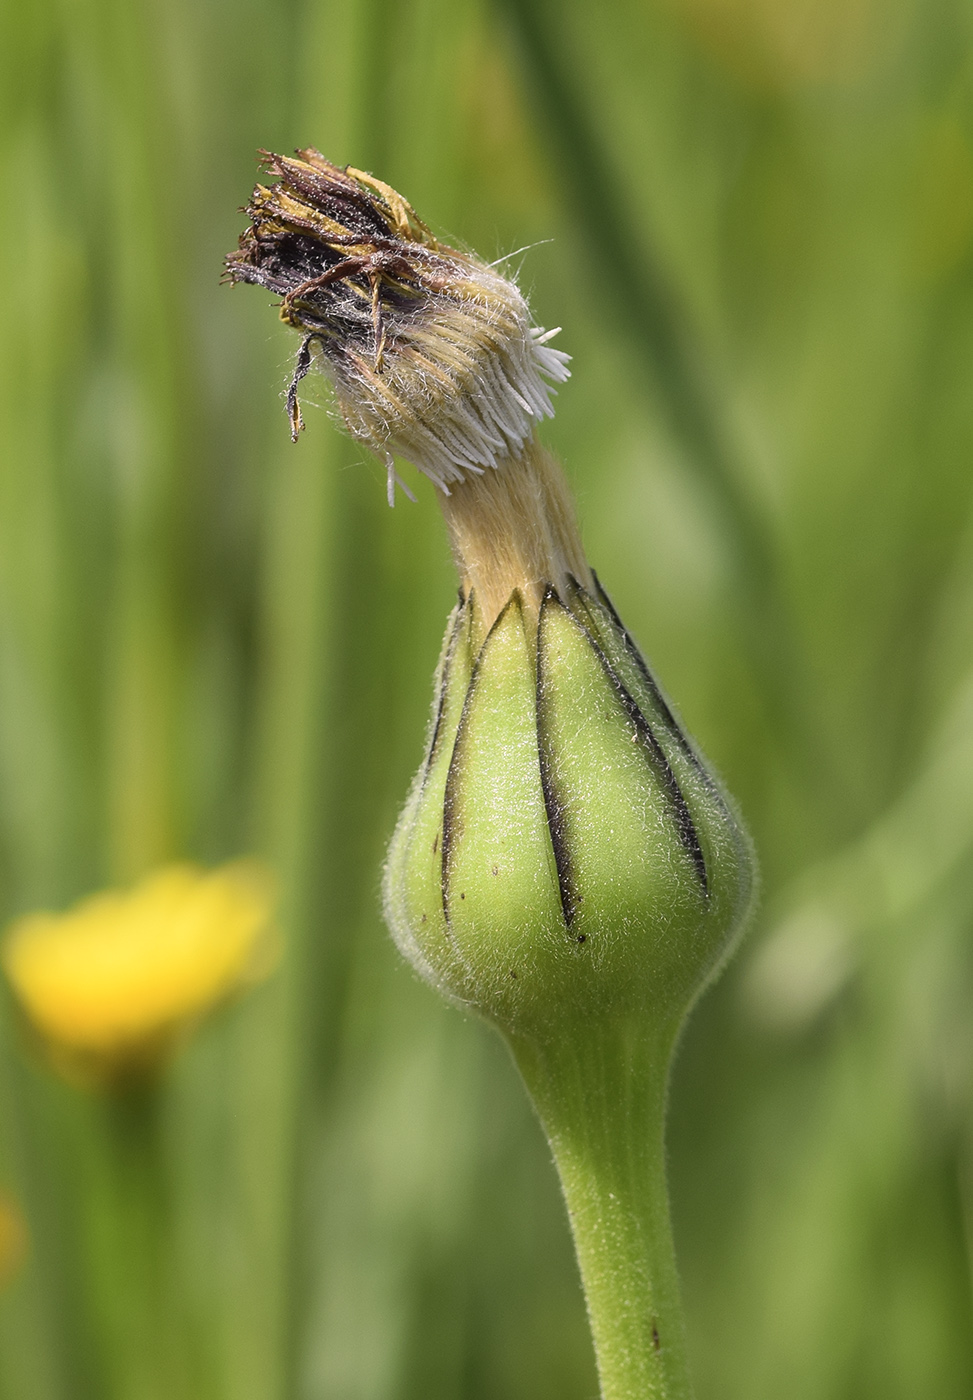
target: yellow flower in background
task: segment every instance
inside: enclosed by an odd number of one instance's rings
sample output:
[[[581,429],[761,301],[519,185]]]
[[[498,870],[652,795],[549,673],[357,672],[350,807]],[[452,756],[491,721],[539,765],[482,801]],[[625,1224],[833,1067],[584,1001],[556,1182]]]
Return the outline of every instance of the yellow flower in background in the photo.
[[[241,988],[268,975],[276,961],[280,941],[273,920],[275,897],[272,874],[257,861],[242,859],[208,872],[187,864],[170,865],[153,872],[129,891],[108,891],[89,896],[64,913],[37,912],[18,919],[9,930],[0,957],[17,998],[56,1068],[75,1083],[104,1086],[137,1079],[151,1073],[203,1015]]]

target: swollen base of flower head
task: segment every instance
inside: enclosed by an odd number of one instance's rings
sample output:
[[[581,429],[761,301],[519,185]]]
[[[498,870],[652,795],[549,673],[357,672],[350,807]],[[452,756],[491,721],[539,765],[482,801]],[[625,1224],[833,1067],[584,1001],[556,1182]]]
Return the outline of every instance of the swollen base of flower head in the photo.
[[[630,1018],[673,1035],[694,1000],[726,959],[746,916],[753,884],[751,847],[739,819],[687,736],[602,592],[570,581],[563,597],[549,585],[535,615],[517,588],[486,629],[475,588],[452,614],[441,659],[426,756],[393,838],[384,880],[385,915],[399,948],[421,975],[451,999],[493,1021],[521,1043],[550,1044],[553,1036],[587,1037],[594,1022]]]

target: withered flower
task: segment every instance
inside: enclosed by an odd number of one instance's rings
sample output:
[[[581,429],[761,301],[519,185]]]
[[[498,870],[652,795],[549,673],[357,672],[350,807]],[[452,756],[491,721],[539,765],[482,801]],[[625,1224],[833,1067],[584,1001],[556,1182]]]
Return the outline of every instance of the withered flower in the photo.
[[[546,344],[555,333],[532,327],[526,302],[514,285],[478,259],[439,242],[398,192],[363,171],[334,166],[314,149],[300,150],[297,159],[262,153],[272,184],[256,186],[246,211],[252,221],[226,262],[228,280],[257,283],[281,296],[280,317],[304,333],[287,399],[294,440],[303,427],[297,391],[317,352],[326,360],[348,430],[387,463],[390,504],[397,479],[393,459],[395,453],[413,462],[444,491],[470,474],[480,474],[523,446],[537,421],[552,414],[550,382],[564,381],[568,357]]]

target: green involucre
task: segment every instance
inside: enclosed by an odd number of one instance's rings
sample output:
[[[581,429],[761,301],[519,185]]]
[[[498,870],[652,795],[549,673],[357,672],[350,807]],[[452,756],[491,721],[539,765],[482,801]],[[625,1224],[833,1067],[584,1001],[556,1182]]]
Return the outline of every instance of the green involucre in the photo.
[[[682,731],[649,671],[600,588],[596,597],[576,585],[566,600],[548,589],[535,626],[515,591],[474,657],[477,599],[467,596],[451,617],[438,676],[434,720],[427,754],[391,843],[385,882],[386,915],[400,950],[434,987],[519,1038],[544,1040],[593,1018],[632,1016],[675,1028],[727,954],[751,900],[752,862],[748,839],[725,796]]]

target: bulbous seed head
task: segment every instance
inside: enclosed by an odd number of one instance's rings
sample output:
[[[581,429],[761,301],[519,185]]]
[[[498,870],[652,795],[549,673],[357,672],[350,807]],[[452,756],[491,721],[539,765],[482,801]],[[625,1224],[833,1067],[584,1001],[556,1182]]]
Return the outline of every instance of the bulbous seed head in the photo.
[[[575,584],[565,600],[549,587],[534,624],[515,591],[473,658],[468,640],[477,633],[475,594],[464,601],[450,625],[427,758],[392,842],[385,882],[386,917],[401,951],[438,990],[521,1038],[545,1039],[564,1027],[606,1016],[654,1017],[676,1025],[731,949],[752,897],[752,859],[748,838],[726,798],[682,731],[650,672],[605,599]]]

